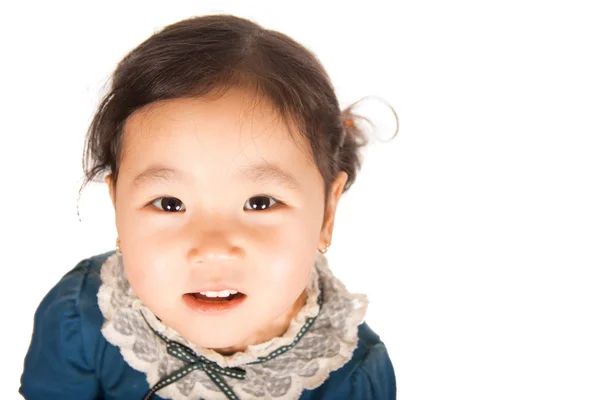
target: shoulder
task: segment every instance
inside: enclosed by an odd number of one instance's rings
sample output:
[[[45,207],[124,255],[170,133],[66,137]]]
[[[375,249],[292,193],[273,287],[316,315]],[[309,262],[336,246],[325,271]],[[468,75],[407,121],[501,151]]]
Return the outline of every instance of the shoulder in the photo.
[[[396,398],[396,383],[394,370],[385,345],[380,338],[364,321],[358,328],[358,343],[351,359],[341,368],[332,372],[326,382],[316,389],[304,393],[300,400],[324,399],[331,400],[340,399],[364,399],[391,400]]]
[[[82,349],[80,354],[88,362],[98,369],[97,361],[105,350],[107,343],[100,331],[105,320],[98,305],[98,291],[102,283],[100,276],[101,268],[105,260],[115,252],[113,251],[103,253],[94,255],[80,261],[68,272],[62,278],[49,292],[41,303],[36,313],[35,322],[41,326],[47,326],[54,323],[65,332],[69,332],[66,328],[77,330]],[[54,339],[60,341],[71,340],[67,336]],[[69,345],[65,343],[58,343],[64,346]]]
[[[89,257],[80,261],[59,280],[50,290],[39,305],[47,305],[64,302],[74,302],[79,304],[80,300],[84,299],[88,296],[95,293],[101,284],[100,275],[100,270],[103,263],[115,251],[111,251]]]
[[[80,393],[82,399],[86,398],[83,394],[97,390],[99,383],[97,379],[98,363],[106,346],[100,331],[103,319],[97,304],[97,294],[100,283],[100,269],[103,262],[113,252],[105,252],[80,261],[51,288],[41,301],[35,313],[33,331],[29,348],[24,361],[24,370],[21,379],[21,393],[28,398],[41,398],[64,395],[61,391],[68,387],[70,393]]]
[[[87,330],[91,327],[96,328],[101,326],[103,319],[97,304],[97,293],[101,283],[100,272],[103,262],[114,252],[110,251],[81,260],[70,270],[49,290],[40,303],[35,313],[34,330],[48,327],[49,325],[68,324],[76,325],[77,329]],[[50,340],[49,335],[45,337]]]
[[[70,319],[77,320],[78,326],[81,331],[83,340],[93,338],[98,335],[103,322],[103,318],[98,306],[97,297],[98,290],[101,285],[100,271],[103,263],[114,251],[110,251],[89,257],[80,261],[55,284],[46,295],[36,310],[35,323],[66,322]],[[82,343],[85,345],[90,343]]]
[[[359,367],[370,374],[377,372],[382,372],[386,369],[393,373],[392,367],[386,347],[377,334],[365,323],[364,323],[359,326],[359,343],[358,347],[362,352],[363,358],[358,360],[359,364]]]
[[[396,399],[396,383],[394,370],[386,347],[379,336],[365,323],[358,326],[359,343],[351,361],[355,367],[351,376],[352,398],[376,399],[387,400]]]

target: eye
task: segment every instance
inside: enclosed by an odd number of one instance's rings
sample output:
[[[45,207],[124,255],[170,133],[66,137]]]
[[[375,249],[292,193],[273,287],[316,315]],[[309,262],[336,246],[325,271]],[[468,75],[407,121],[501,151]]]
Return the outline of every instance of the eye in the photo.
[[[264,210],[270,208],[274,205],[280,203],[271,196],[262,195],[260,196],[251,197],[245,204],[250,204],[250,210]]]
[[[160,197],[151,202],[152,206],[153,205],[157,208],[169,212],[176,212],[181,210],[185,210],[185,206],[183,204],[179,199],[172,197]]]

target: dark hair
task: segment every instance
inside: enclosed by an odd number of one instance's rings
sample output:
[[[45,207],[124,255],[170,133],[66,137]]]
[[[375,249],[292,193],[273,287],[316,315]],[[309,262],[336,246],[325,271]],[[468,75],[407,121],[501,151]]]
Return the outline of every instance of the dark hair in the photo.
[[[314,54],[284,34],[266,29],[251,21],[230,15],[207,15],[188,19],[167,26],[150,37],[134,49],[121,60],[113,74],[110,90],[101,101],[88,130],[84,147],[83,167],[85,178],[80,190],[102,172],[111,172],[115,183],[118,178],[123,128],[128,117],[137,110],[156,101],[176,98],[218,96],[233,87],[248,89],[269,100],[292,132],[296,132],[306,139],[312,152],[312,157],[325,182],[325,194],[327,203],[331,183],[339,171],[344,171],[349,175],[344,192],[353,184],[362,162],[360,148],[367,144],[365,133],[356,123],[360,117],[352,111],[356,103],[341,111],[328,75]]]

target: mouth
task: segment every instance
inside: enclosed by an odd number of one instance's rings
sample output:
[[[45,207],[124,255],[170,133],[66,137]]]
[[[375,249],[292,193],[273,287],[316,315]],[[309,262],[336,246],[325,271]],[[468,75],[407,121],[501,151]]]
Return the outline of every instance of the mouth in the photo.
[[[219,303],[232,301],[246,295],[242,293],[238,292],[232,293],[231,292],[225,295],[219,295],[215,296],[210,293],[212,292],[201,292],[197,293],[187,293],[192,296],[196,299],[200,301],[215,303]]]
[[[229,293],[218,292],[205,292],[187,293],[182,296],[185,304],[194,311],[199,313],[212,315],[225,313],[241,305],[246,300],[247,295],[243,293],[234,291],[229,291]]]

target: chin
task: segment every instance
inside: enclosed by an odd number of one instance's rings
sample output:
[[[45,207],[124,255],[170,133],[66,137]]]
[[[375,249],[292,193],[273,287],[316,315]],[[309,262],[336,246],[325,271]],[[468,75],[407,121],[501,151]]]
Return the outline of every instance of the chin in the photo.
[[[188,340],[198,346],[212,349],[220,351],[221,350],[225,351],[233,347],[237,347],[246,340],[245,338],[238,335],[223,334],[223,333],[216,330],[188,336],[187,335],[183,336]],[[232,327],[227,330],[230,332],[236,329]]]
[[[232,348],[237,347],[244,340],[236,340],[235,338],[225,337],[214,337],[208,337],[198,341],[199,342],[192,342],[200,346],[206,348],[212,349],[219,352],[233,353]]]

